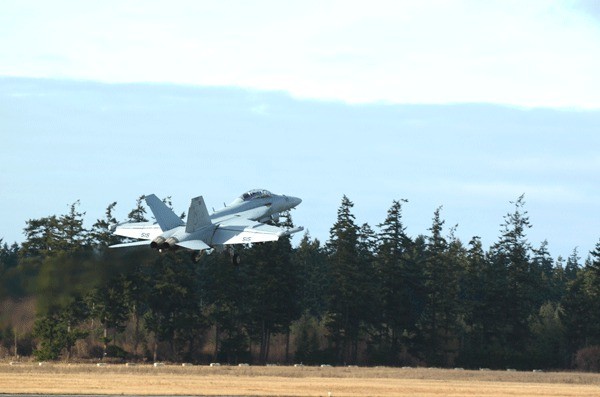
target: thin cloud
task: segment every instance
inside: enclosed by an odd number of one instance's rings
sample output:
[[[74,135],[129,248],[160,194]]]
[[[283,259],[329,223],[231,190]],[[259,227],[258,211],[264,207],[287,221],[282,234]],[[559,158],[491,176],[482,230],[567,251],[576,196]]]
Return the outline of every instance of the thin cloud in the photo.
[[[255,89],[284,91],[301,98],[324,99],[355,103],[497,103],[523,106],[600,108],[600,55],[596,50],[600,42],[598,22],[570,3],[546,1],[450,2],[310,2],[299,5],[266,1],[248,4],[244,2],[202,3],[188,1],[160,2],[121,1],[94,3],[4,1],[0,6],[0,14],[7,23],[0,27],[0,75],[82,79],[113,82],[167,82],[205,86],[235,86]]]

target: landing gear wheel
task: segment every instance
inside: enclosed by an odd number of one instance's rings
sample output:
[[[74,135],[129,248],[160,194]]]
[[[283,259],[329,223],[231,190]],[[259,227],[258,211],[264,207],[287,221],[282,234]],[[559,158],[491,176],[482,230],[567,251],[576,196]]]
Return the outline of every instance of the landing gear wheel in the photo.
[[[191,258],[194,263],[199,263],[202,258],[204,255],[204,251],[201,251],[197,253],[195,252],[192,253]]]
[[[240,265],[241,261],[239,254],[235,253],[232,256],[232,264],[236,266]]]

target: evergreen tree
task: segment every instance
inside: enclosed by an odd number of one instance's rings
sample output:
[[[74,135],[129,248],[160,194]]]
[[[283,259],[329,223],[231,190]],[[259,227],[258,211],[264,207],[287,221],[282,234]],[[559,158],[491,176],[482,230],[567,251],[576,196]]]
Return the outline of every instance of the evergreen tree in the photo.
[[[325,315],[326,307],[326,302],[324,297],[329,289],[329,284],[330,278],[328,274],[327,261],[327,257],[318,239],[311,239],[309,233],[306,232],[292,255],[292,260],[298,272],[298,277],[297,300],[301,308],[310,316],[320,319]]]
[[[147,329],[155,334],[156,343],[153,348],[154,360],[158,359],[157,342],[167,342],[174,359],[190,358],[192,352],[196,346],[196,342],[206,327],[206,320],[203,314],[201,295],[197,266],[187,259],[187,255],[180,255],[175,252],[170,252],[162,256],[156,257],[147,267],[148,290],[149,294],[146,299],[147,310],[144,316]]]
[[[567,284],[568,280],[566,274],[566,268],[565,261],[561,255],[559,255],[556,260],[554,265],[552,279],[553,279],[552,284],[554,288],[554,303],[560,303],[565,293],[567,288]]]
[[[445,355],[444,360],[444,365],[449,366],[455,365],[455,361],[459,354],[460,342],[464,337],[464,316],[465,311],[464,302],[462,299],[461,282],[464,278],[466,269],[468,265],[468,251],[461,242],[455,235],[456,226],[451,229],[448,240],[448,248],[445,254],[446,282],[448,287],[444,291],[443,322],[442,320],[443,332],[443,342]]]
[[[56,360],[59,356],[64,346],[62,339],[62,335],[66,334],[66,328],[65,324],[61,323],[56,316],[50,315],[50,316],[37,317],[34,327],[33,335],[39,339],[39,346],[34,350],[34,354],[38,360],[46,361],[47,360]]]
[[[530,255],[532,250],[526,236],[526,230],[531,228],[527,212],[524,208],[525,203],[523,194],[514,203],[514,212],[508,214],[504,217],[505,221],[502,225],[500,240],[492,246],[491,253],[491,259],[496,266],[506,270],[506,298],[499,301],[501,309],[504,313],[505,325],[505,337],[502,341],[506,349],[504,356],[510,361],[505,364],[517,367],[528,367],[527,358],[523,354],[530,338],[529,317],[539,311],[538,285],[535,272],[532,264]]]
[[[27,225],[24,231],[26,239],[22,246],[20,252],[21,258],[26,258],[43,257],[55,255],[59,253],[72,253],[84,251],[88,245],[88,232],[83,226],[83,219],[84,213],[78,211],[79,201],[70,205],[70,209],[68,213],[58,217],[54,215],[38,219],[31,219],[26,222]]]
[[[59,319],[61,323],[66,325],[66,333],[62,335],[62,342],[67,354],[66,358],[68,362],[72,355],[72,349],[77,341],[88,336],[89,332],[81,328],[82,323],[89,317],[89,311],[87,306],[81,297],[77,296],[61,311]]]
[[[26,226],[24,232],[26,238],[21,247],[20,254],[21,258],[31,258],[51,255],[55,252],[59,252],[62,244],[60,240],[60,227],[58,218],[55,215],[38,219],[31,219],[26,222]]]
[[[145,270],[145,263],[149,261],[148,259],[143,260],[136,256],[137,260],[128,262],[130,266],[123,276],[125,305],[134,324],[134,329],[132,355],[139,356],[138,348],[141,341],[141,320],[148,309],[147,302],[147,298],[150,293],[149,289],[150,285],[148,277]]]
[[[457,251],[463,250],[460,243],[453,238],[451,245],[442,235],[444,221],[440,217],[441,207],[434,212],[433,224],[430,229],[431,234],[427,239],[426,263],[424,268],[425,282],[425,289],[427,296],[427,304],[419,325],[422,335],[428,364],[445,366],[453,364],[456,347],[459,286],[459,279],[460,275],[457,254],[453,257],[450,247]]]
[[[0,271],[4,271],[11,268],[18,266],[18,255],[19,247],[17,243],[14,243],[10,246],[0,238]]]
[[[567,288],[562,298],[561,306],[564,310],[560,313],[561,317],[561,321],[565,328],[566,349],[568,358],[574,356],[578,349],[588,346],[591,341],[589,337],[590,333],[590,325],[593,318],[594,303],[590,301],[586,288],[587,277],[586,270],[580,269],[576,274],[575,278],[567,282]]]
[[[368,292],[364,290],[366,274],[361,267],[359,256],[359,227],[354,223],[355,218],[351,211],[353,204],[344,194],[338,213],[337,221],[330,231],[330,239],[327,245],[331,282],[328,297],[328,326],[337,361],[341,363],[356,363],[358,343],[365,321],[369,314],[364,312],[364,302],[369,302],[371,298]]]
[[[136,200],[136,207],[129,212],[128,216],[128,220],[132,222],[147,222],[148,220],[146,217],[146,210],[143,204],[145,197],[146,196],[142,195]]]
[[[90,235],[92,244],[98,247],[106,247],[120,242],[121,238],[114,235],[111,229],[112,226],[117,224],[117,221],[113,214],[115,208],[117,203],[113,201],[106,209],[104,219],[97,219],[92,228]]]
[[[539,311],[536,315],[531,317],[531,321],[530,326],[533,337],[532,342],[528,349],[532,364],[537,368],[552,369],[563,367],[565,364],[566,349],[565,330],[561,320],[562,314],[562,308],[554,302],[548,301],[541,306]]]
[[[36,354],[43,358],[54,359],[65,349],[69,360],[74,342],[87,334],[76,327],[87,316],[87,312],[81,309],[81,296],[95,283],[92,270],[94,267],[86,250],[88,246],[88,232],[83,226],[83,213],[78,211],[79,200],[71,205],[68,213],[58,217],[54,215],[35,220],[29,220],[25,229],[26,240],[20,253],[19,266],[29,280],[24,280],[27,290],[37,298],[37,319],[34,331],[41,345]]]
[[[460,281],[460,294],[463,312],[462,314],[465,330],[463,341],[461,348],[461,356],[459,359],[459,364],[465,366],[472,366],[487,367],[487,364],[482,365],[483,348],[486,342],[489,308],[486,304],[486,295],[490,293],[488,281],[486,275],[487,262],[482,246],[481,240],[479,236],[474,236],[469,243],[469,249],[467,250],[465,268]]]
[[[301,312],[296,299],[297,272],[291,259],[292,251],[290,236],[280,237],[277,242],[253,245],[248,251],[247,256],[250,262],[246,269],[249,284],[252,290],[248,292],[248,316],[249,320],[248,329],[251,335],[260,342],[259,362],[265,364],[268,360],[271,334],[284,333],[288,335],[289,328],[292,322],[300,317]],[[288,228],[294,228],[289,212],[282,214],[276,225]]]
[[[48,313],[42,316],[38,316],[34,326],[33,335],[38,338],[39,342],[38,348],[34,350],[34,354],[38,360],[57,360],[62,352],[66,350],[68,360],[70,359],[72,348],[77,340],[81,339],[86,337],[88,333],[77,327],[87,317],[87,312],[83,303],[80,298],[74,298],[60,312]]]
[[[407,351],[408,335],[414,334],[416,319],[413,303],[415,299],[417,287],[421,282],[411,267],[411,259],[412,242],[405,232],[405,228],[402,221],[402,204],[408,200],[393,201],[385,221],[379,225],[380,230],[378,240],[376,266],[379,285],[379,295],[381,302],[380,318],[381,333],[378,337],[381,351],[385,356],[381,358],[385,363],[395,365],[408,365],[410,362],[402,362],[402,354]]]
[[[584,280],[584,289],[588,302],[586,306],[588,312],[587,319],[587,345],[600,345],[600,241],[595,245],[595,249],[591,251],[583,272]]]
[[[21,275],[18,268],[19,260],[19,251],[20,247],[14,242],[10,247],[7,243],[3,243],[3,239],[0,239],[0,300],[6,297],[15,297],[15,298],[24,296]]]
[[[594,250],[590,252],[589,260],[587,261],[586,266],[587,270],[591,273],[592,282],[591,291],[590,291],[594,298],[599,297],[600,299],[600,240],[596,245]]]
[[[317,365],[323,362],[318,339],[319,325],[316,318],[305,314],[301,317],[299,321],[295,323],[297,339],[296,340],[296,349],[295,358],[296,362],[303,364]]]
[[[104,283],[90,292],[87,297],[87,303],[92,316],[99,319],[102,329],[103,356],[107,356],[107,349],[110,342],[116,345],[116,334],[124,330],[126,321],[128,318],[128,312],[126,304],[125,280],[122,274],[116,274]],[[112,337],[109,337],[109,330],[112,330]]]
[[[230,363],[249,362],[249,340],[247,331],[244,326],[248,323],[246,306],[249,300],[248,294],[252,286],[247,283],[246,270],[253,265],[249,264],[242,266],[232,266],[229,254],[214,254],[203,257],[199,265],[201,289],[203,305],[202,312],[214,329],[214,335],[211,339],[214,347],[212,361],[225,361]]]
[[[83,227],[83,218],[86,212],[79,212],[77,208],[81,205],[78,199],[77,201],[69,206],[69,213],[60,216],[58,220],[59,228],[59,233],[58,238],[61,250],[67,252],[75,252],[85,250],[89,245],[89,232]]]
[[[570,281],[574,280],[577,276],[577,274],[580,269],[580,259],[577,246],[575,247],[572,252],[570,256],[568,257],[567,262],[565,268],[565,275],[566,279]]]
[[[556,303],[560,300],[560,291],[557,291],[557,286],[555,283],[554,262],[548,250],[548,243],[545,239],[538,249],[533,250],[534,255],[531,262],[531,268],[532,276],[536,284],[535,293],[533,297],[534,301],[532,304],[534,308],[536,306],[539,308],[548,301]]]

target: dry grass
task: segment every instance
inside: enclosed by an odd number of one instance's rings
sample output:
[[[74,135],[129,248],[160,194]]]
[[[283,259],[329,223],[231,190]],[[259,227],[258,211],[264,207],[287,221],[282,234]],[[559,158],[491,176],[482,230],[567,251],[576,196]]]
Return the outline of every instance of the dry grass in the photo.
[[[173,366],[155,367],[148,365],[129,367],[122,365],[110,365],[99,367],[89,364],[68,365],[64,364],[50,364],[39,367],[36,362],[16,365],[0,364],[0,393],[25,394],[97,394],[154,395],[214,395],[273,396],[328,396],[329,391],[333,397],[346,396],[507,396],[600,396],[600,375],[583,373],[544,373],[489,371],[468,371],[429,369],[284,367],[215,367],[199,366],[189,367]]]

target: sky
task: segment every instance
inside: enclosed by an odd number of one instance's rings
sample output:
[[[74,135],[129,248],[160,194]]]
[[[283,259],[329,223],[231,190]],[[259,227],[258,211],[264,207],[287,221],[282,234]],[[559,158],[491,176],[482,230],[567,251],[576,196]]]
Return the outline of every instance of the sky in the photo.
[[[89,225],[102,215],[107,205],[117,200],[117,216],[123,219],[141,194],[171,195],[176,211],[185,212],[192,196],[203,195],[209,207],[219,208],[252,187],[302,197],[304,201],[293,213],[294,221],[325,242],[344,193],[353,201],[357,223],[381,224],[393,200],[406,199],[404,219],[409,235],[427,234],[435,208],[441,206],[447,234],[457,224],[456,235],[466,243],[477,234],[487,247],[497,240],[504,215],[514,210],[511,203],[524,193],[532,226],[527,236],[535,247],[547,238],[552,256],[568,256],[576,246],[584,259],[600,238],[600,133],[600,3],[593,1],[267,1],[52,1],[3,0],[0,9],[0,239],[21,242],[26,220],[67,212],[70,204],[79,199]]]

